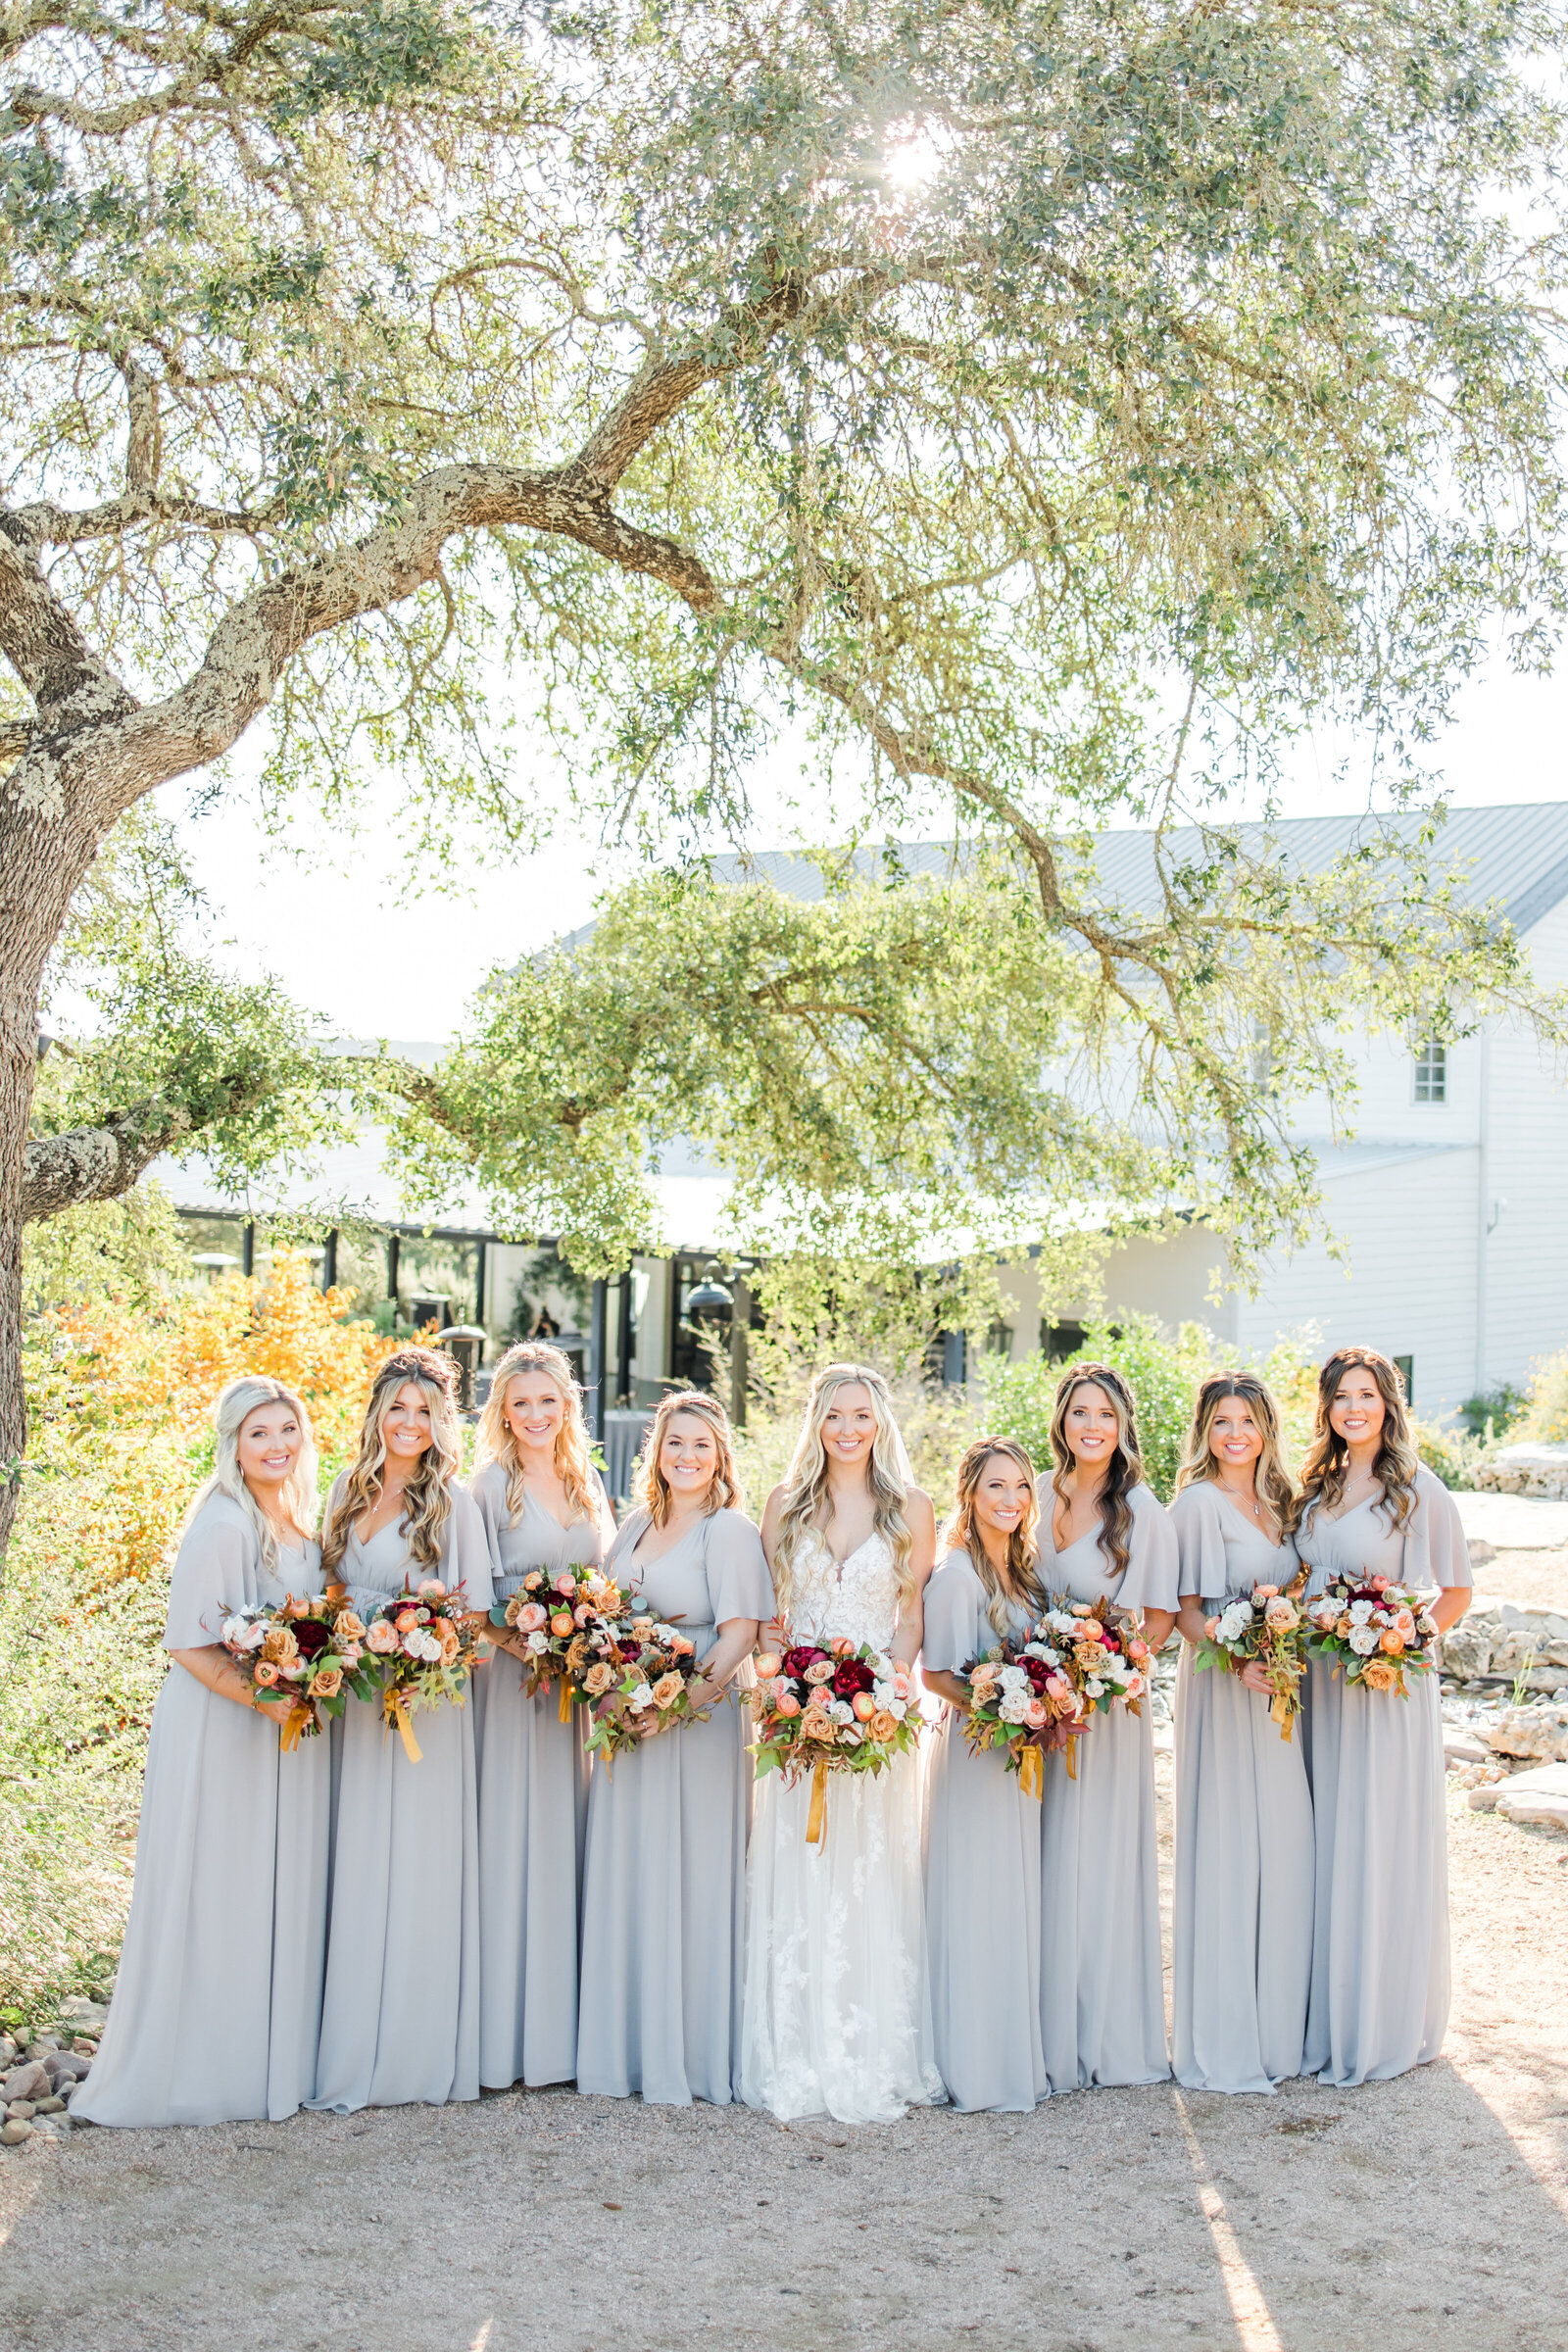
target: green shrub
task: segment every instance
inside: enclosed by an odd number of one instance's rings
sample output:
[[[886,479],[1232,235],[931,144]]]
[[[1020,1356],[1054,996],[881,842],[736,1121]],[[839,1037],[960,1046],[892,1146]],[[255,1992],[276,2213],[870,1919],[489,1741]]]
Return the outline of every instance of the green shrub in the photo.
[[[1568,1443],[1568,1349],[1536,1362],[1524,1413],[1507,1433],[1510,1438],[1556,1444]]]
[[[1163,1502],[1170,1500],[1198,1383],[1211,1362],[1211,1341],[1201,1325],[1185,1324],[1173,1342],[1152,1316],[1132,1316],[1089,1326],[1082,1347],[1058,1361],[1039,1354],[1013,1362],[983,1358],[984,1426],[1024,1445],[1039,1470],[1048,1473],[1053,1459],[1049,1433],[1056,1391],[1061,1377],[1078,1363],[1104,1362],[1119,1371],[1127,1381],[1137,1401],[1139,1431],[1149,1484]]]

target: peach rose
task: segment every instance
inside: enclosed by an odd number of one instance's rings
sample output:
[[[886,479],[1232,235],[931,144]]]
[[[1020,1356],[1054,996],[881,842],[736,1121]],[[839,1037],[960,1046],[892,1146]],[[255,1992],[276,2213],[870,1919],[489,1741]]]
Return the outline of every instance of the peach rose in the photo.
[[[1264,1613],[1266,1625],[1273,1630],[1282,1631],[1294,1629],[1298,1622],[1298,1612],[1291,1601],[1277,1595],[1267,1602]]]
[[[672,1706],[681,1693],[682,1686],[681,1678],[677,1674],[669,1673],[662,1676],[653,1685],[652,1693],[654,1703],[662,1711]]]
[[[768,1681],[778,1674],[782,1661],[780,1655],[775,1652],[759,1652],[755,1661],[756,1672],[760,1680]]]
[[[543,1605],[536,1602],[524,1602],[518,1609],[514,1621],[517,1629],[525,1633],[541,1629],[546,1625],[547,1613]]]
[[[522,1580],[522,1589],[529,1592],[535,1591],[540,1587],[544,1580],[542,1571],[534,1570],[527,1573]]]
[[[550,1630],[553,1636],[564,1639],[573,1631],[573,1619],[570,1611],[558,1611],[550,1617]]]
[[[380,1619],[370,1627],[366,1638],[366,1646],[374,1655],[388,1655],[394,1653],[398,1647],[398,1635],[392,1623]]]
[[[355,1642],[363,1641],[366,1635],[366,1627],[353,1610],[346,1608],[337,1613],[334,1628],[336,1639],[342,1642]]]
[[[671,1637],[667,1645],[671,1655],[675,1657],[692,1656],[696,1645],[687,1638],[676,1634]]]
[[[441,1664],[449,1667],[459,1656],[461,1643],[456,1628],[444,1621],[438,1625],[436,1636],[441,1647]]]
[[[273,1662],[264,1659],[257,1663],[253,1671],[253,1677],[257,1686],[265,1689],[276,1684],[279,1678],[279,1669]]]
[[[584,1680],[584,1687],[590,1697],[597,1698],[610,1690],[615,1679],[612,1668],[600,1662],[590,1668]]]
[[[1396,1688],[1399,1678],[1397,1669],[1385,1660],[1375,1657],[1368,1659],[1361,1677],[1366,1686],[1379,1690],[1386,1690]]]
[[[1380,1636],[1380,1649],[1391,1655],[1400,1655],[1405,1647],[1405,1637],[1396,1628],[1390,1628]]]
[[[568,1571],[563,1571],[555,1580],[554,1589],[557,1593],[568,1599],[574,1595],[576,1589],[576,1578]]]
[[[1281,1589],[1271,1584],[1256,1584],[1252,1589],[1253,1597],[1265,1600],[1277,1596]]]
[[[587,1603],[578,1603],[572,1613],[573,1622],[576,1627],[581,1628],[589,1622],[593,1614],[591,1606]]]
[[[827,1644],[830,1654],[841,1659],[853,1655],[856,1646],[847,1637],[836,1637],[831,1639]]]
[[[1054,1672],[1047,1678],[1046,1689],[1053,1698],[1059,1702],[1069,1700],[1072,1696],[1072,1688],[1066,1677]]]
[[[801,1737],[807,1740],[833,1741],[836,1728],[831,1718],[824,1712],[808,1707],[801,1719]]]
[[[329,1698],[335,1696],[340,1690],[343,1677],[341,1668],[336,1666],[318,1668],[309,1686],[309,1695],[313,1697]]]
[[[415,1630],[420,1622],[420,1612],[413,1608],[404,1608],[398,1612],[393,1622],[397,1631],[401,1634]]]
[[[804,1678],[808,1684],[818,1686],[828,1682],[834,1673],[834,1668],[830,1659],[818,1659],[807,1668]]]
[[[855,1695],[851,1702],[853,1714],[861,1723],[867,1722],[877,1711],[873,1697],[867,1692],[859,1692]]]
[[[298,1655],[298,1644],[292,1632],[286,1627],[277,1626],[269,1631],[263,1643],[262,1656],[269,1661],[280,1664],[290,1661]]]
[[[788,1720],[801,1714],[801,1702],[792,1692],[786,1691],[776,1699],[776,1712]]]
[[[1149,1645],[1139,1638],[1133,1638],[1126,1643],[1126,1654],[1133,1663],[1141,1665],[1151,1656]]]
[[[435,1579],[428,1579],[420,1582],[416,1589],[417,1596],[422,1599],[441,1600],[447,1596],[447,1589],[444,1583]]]
[[[1220,1622],[1219,1616],[1215,1615],[1204,1620],[1204,1629],[1206,1637],[1211,1641],[1217,1641],[1219,1632]]]
[[[1381,1592],[1389,1589],[1391,1581],[1388,1577],[1380,1574],[1371,1577],[1368,1581],[1371,1589],[1376,1592]]]
[[[1023,1718],[1025,1725],[1031,1729],[1042,1729],[1049,1719],[1047,1709],[1039,1697],[1032,1697],[1026,1705]]]
[[[900,1720],[885,1710],[875,1710],[869,1719],[868,1730],[872,1740],[881,1742],[891,1741],[897,1735]]]

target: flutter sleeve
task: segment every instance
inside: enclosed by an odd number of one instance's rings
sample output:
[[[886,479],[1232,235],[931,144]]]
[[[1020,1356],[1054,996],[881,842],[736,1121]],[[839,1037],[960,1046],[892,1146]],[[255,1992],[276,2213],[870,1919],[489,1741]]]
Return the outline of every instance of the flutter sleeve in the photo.
[[[1178,1589],[1180,1596],[1198,1595],[1206,1600],[1222,1600],[1228,1593],[1228,1567],[1218,1499],[1204,1482],[1199,1482],[1185,1488],[1174,1499],[1168,1515],[1176,1540],[1178,1558]]]
[[[1146,1485],[1139,1485],[1130,1495],[1133,1520],[1129,1565],[1114,1595],[1117,1606],[1124,1609],[1155,1609],[1174,1613],[1178,1608],[1180,1569],[1176,1532],[1170,1515]]]
[[[1423,1592],[1436,1588],[1472,1588],[1474,1580],[1463,1527],[1453,1496],[1434,1473],[1422,1465],[1415,1481],[1416,1503],[1406,1526],[1401,1579],[1408,1588]]]
[[[715,1513],[707,1525],[705,1565],[715,1627],[736,1619],[771,1620],[775,1607],[774,1590],[758,1528],[741,1513],[727,1510]]]
[[[449,1489],[452,1505],[442,1548],[442,1580],[452,1589],[462,1584],[466,1607],[470,1611],[488,1612],[494,1599],[494,1566],[490,1540],[480,1508],[466,1488],[453,1480]]]
[[[966,1551],[951,1551],[929,1580],[924,1592],[921,1663],[930,1672],[957,1673],[999,1642],[988,1621],[982,1624],[982,1590]]]
[[[631,1572],[631,1556],[649,1522],[650,1515],[645,1506],[637,1506],[617,1529],[604,1561],[605,1573],[613,1575],[624,1591]]]
[[[196,1648],[220,1642],[223,1618],[231,1611],[258,1603],[261,1541],[241,1507],[225,1494],[214,1494],[193,1519],[181,1542],[172,1571],[168,1613],[163,1642],[168,1649]]]

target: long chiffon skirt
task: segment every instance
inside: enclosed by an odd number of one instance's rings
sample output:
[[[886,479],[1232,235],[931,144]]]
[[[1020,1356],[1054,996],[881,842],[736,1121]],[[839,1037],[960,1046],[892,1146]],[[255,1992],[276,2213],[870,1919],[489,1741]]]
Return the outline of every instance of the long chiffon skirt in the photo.
[[[1064,1754],[1048,1756],[1042,1811],[1042,2034],[1048,2078],[1054,2093],[1095,2085],[1151,2083],[1168,2079],[1162,1978],[1152,1724],[1147,1710],[1137,1719],[1118,1706],[1077,1738],[1075,1780],[1069,1777]]]
[[[952,2102],[959,2110],[1028,2111],[1049,2092],[1041,2034],[1041,1799],[1027,1793],[999,1755],[968,1750],[959,1719],[950,1712],[931,1738],[924,1831],[926,1905],[935,2062]]]
[[[1394,2077],[1439,2056],[1450,2006],[1444,1756],[1437,1677],[1422,1676],[1408,1697],[1348,1688],[1320,1661],[1309,1666],[1310,1764],[1316,1834],[1315,1917],[1305,2065],[1325,2082],[1342,2087]]]
[[[1176,1812],[1173,1965],[1174,2071],[1181,2084],[1217,2091],[1270,2093],[1277,2082],[1301,2074],[1312,1946],[1314,1867],[1312,1808],[1298,1721],[1287,1742],[1270,1715],[1270,1702],[1226,1669],[1195,1670],[1190,1648],[1184,1645],[1176,1691]]]
[[[560,1720],[559,1683],[532,1698],[525,1693],[519,1664],[499,1652],[488,1673],[479,1757],[478,1876],[481,1951],[479,2079],[485,2087],[506,2088],[518,2080],[533,2086],[568,2082],[576,2075],[577,1996],[582,1870],[589,1793],[586,1709],[574,1707],[566,1723]]]

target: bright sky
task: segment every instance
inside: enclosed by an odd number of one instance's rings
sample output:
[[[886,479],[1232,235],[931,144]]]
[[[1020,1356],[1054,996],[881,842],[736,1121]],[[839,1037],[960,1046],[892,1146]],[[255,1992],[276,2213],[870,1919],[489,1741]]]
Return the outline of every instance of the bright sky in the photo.
[[[346,842],[318,824],[301,832],[287,850],[269,848],[246,812],[243,784],[188,828],[186,837],[216,916],[214,942],[228,941],[222,959],[247,977],[272,972],[291,998],[323,1013],[340,1033],[438,1040],[451,1034],[484,976],[588,918],[597,893],[632,870],[625,854],[609,855],[565,826],[545,850],[514,862],[471,867],[465,894],[406,899],[398,842],[401,785],[391,776],[378,796],[379,819]],[[1499,662],[1464,689],[1454,726],[1436,754],[1451,801],[1460,805],[1554,800],[1568,793],[1568,679],[1518,679]],[[788,808],[805,747],[794,747],[754,777],[754,849],[788,845],[797,827]],[[1283,814],[1303,815],[1350,809],[1355,794],[1307,752],[1283,796]],[[187,806],[189,781],[163,796],[171,815]]]

